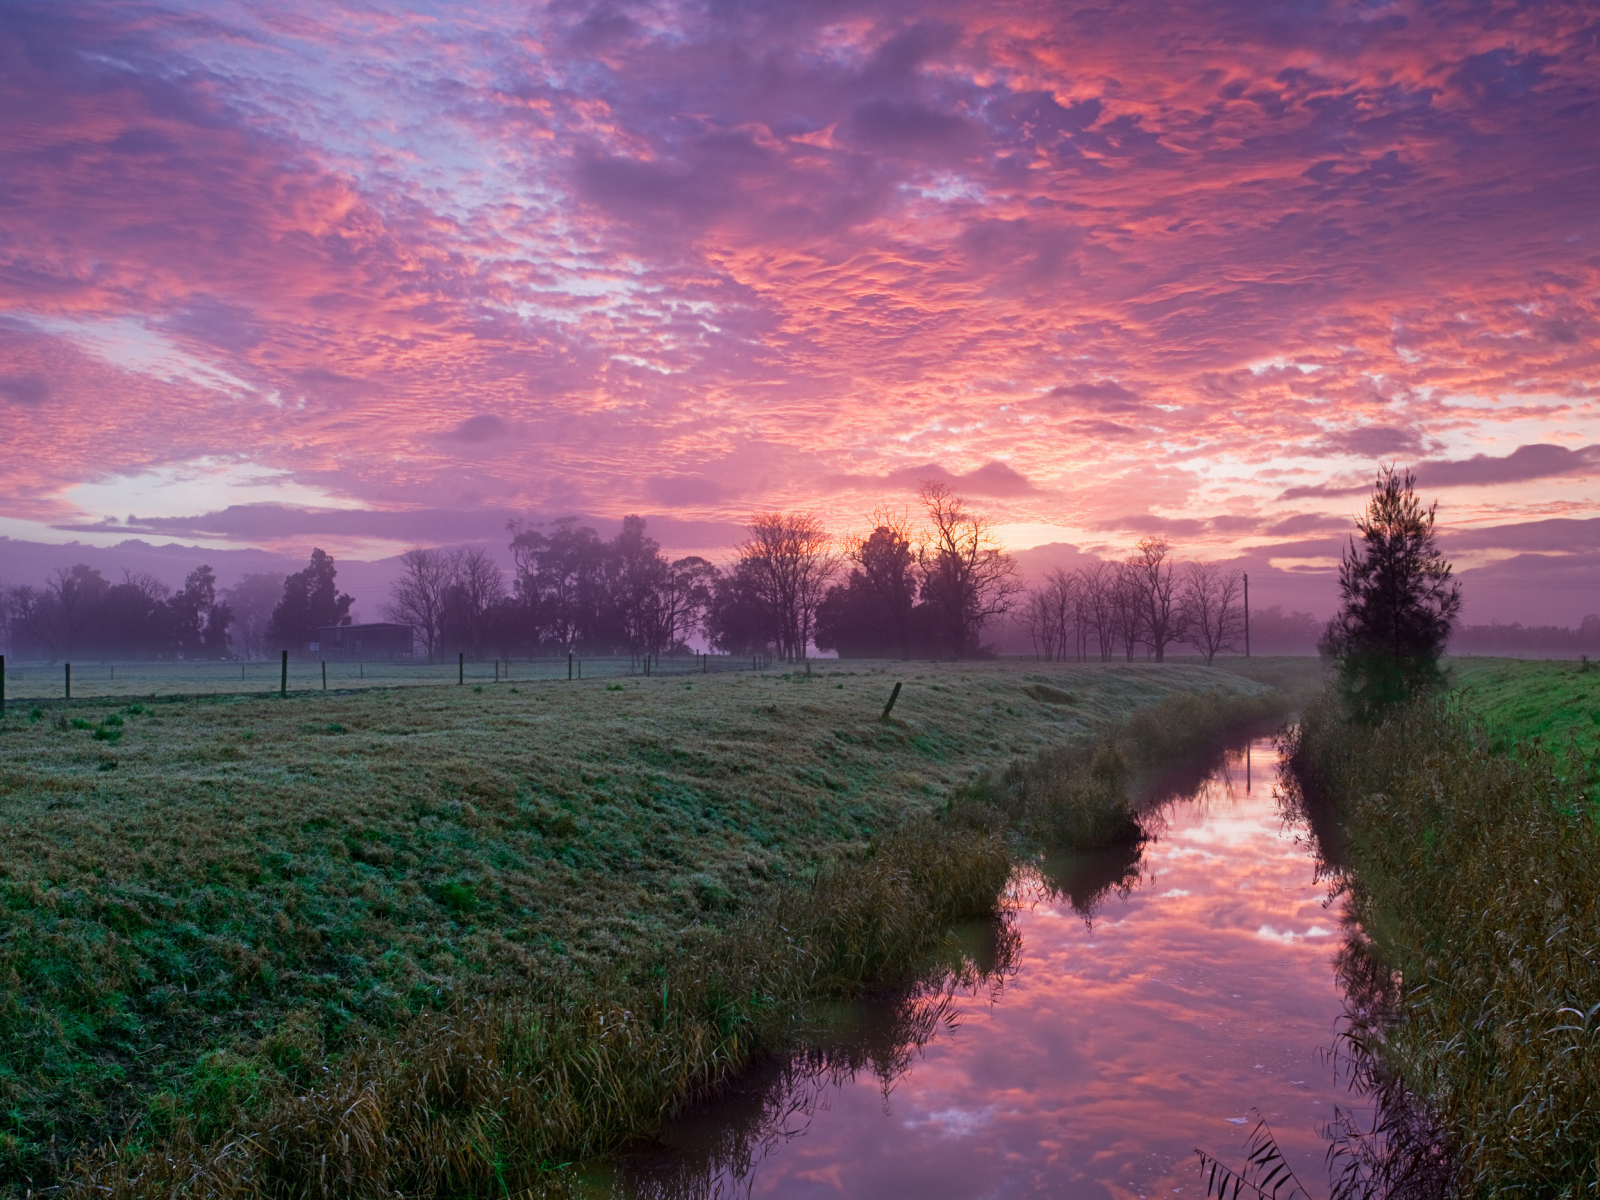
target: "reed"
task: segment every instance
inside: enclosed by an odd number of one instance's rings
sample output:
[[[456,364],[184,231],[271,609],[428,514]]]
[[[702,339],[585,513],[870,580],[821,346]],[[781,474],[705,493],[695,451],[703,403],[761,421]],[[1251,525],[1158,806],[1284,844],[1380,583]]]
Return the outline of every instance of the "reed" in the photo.
[[[1288,743],[1290,801],[1318,827],[1328,871],[1347,901],[1348,935],[1340,965],[1352,998],[1347,1043],[1359,1081],[1379,1102],[1380,1118],[1370,1129],[1343,1121],[1344,1186],[1371,1194],[1557,1197],[1590,1196],[1600,1187],[1600,979],[1600,836],[1585,791],[1589,765],[1576,744],[1560,757],[1539,743],[1520,743],[1508,754],[1483,722],[1447,696],[1401,706],[1375,727],[1352,722],[1331,696],[1308,708]]]

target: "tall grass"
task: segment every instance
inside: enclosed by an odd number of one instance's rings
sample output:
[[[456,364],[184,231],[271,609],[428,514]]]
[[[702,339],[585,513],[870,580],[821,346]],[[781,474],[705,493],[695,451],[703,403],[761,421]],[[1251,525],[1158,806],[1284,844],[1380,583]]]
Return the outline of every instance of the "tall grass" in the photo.
[[[1334,880],[1347,897],[1350,929],[1340,967],[1351,990],[1349,1042],[1360,1083],[1379,1100],[1380,1119],[1372,1129],[1343,1124],[1346,1187],[1383,1195],[1590,1197],[1600,1188],[1600,920],[1600,834],[1583,790],[1587,768],[1576,749],[1562,759],[1533,744],[1503,755],[1481,723],[1444,699],[1426,699],[1398,709],[1376,727],[1355,724],[1330,697],[1312,705],[1287,743],[1291,801],[1331,836],[1323,838]]]

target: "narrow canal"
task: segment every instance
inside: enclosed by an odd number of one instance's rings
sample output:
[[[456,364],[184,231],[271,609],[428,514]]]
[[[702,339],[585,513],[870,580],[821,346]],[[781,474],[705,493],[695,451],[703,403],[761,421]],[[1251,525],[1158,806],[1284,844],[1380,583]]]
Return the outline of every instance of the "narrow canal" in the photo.
[[[1315,1195],[1327,1192],[1324,1129],[1336,1106],[1349,1109],[1355,1101],[1327,1058],[1343,1008],[1331,961],[1340,939],[1337,912],[1327,908],[1305,831],[1285,826],[1275,799],[1276,750],[1262,739],[1236,752],[1200,784],[1151,813],[1154,836],[1141,855],[1054,861],[1013,881],[1016,907],[998,954],[1007,965],[998,982],[857,1012],[839,1046],[769,1067],[667,1129],[661,1147],[623,1159],[595,1193],[636,1200],[671,1197],[871,1198],[1112,1197],[1122,1200],[1204,1195],[1196,1147],[1238,1164],[1258,1116],[1266,1117],[1287,1159]]]

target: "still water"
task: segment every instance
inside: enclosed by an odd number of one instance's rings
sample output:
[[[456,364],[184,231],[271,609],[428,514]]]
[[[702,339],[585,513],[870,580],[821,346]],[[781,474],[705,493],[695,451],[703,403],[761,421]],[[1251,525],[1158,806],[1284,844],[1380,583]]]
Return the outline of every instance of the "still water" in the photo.
[[[634,1200],[665,1196],[817,1198],[1140,1197],[1204,1195],[1195,1148],[1239,1164],[1258,1115],[1266,1117],[1284,1154],[1315,1194],[1326,1192],[1324,1125],[1354,1100],[1327,1058],[1343,1008],[1331,962],[1340,932],[1303,831],[1285,827],[1275,798],[1276,748],[1265,739],[1230,755],[1217,771],[1151,815],[1156,835],[1141,855],[1058,861],[1016,879],[1001,980],[857,1013],[847,1045],[769,1067],[667,1129],[660,1148],[624,1159],[601,1190]]]

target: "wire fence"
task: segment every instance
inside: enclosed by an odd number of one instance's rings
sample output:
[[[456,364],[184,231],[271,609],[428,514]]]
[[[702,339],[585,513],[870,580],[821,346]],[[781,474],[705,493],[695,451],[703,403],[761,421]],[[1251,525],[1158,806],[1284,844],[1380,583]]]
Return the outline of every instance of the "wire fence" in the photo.
[[[332,661],[288,659],[286,673],[283,660],[202,662],[151,662],[147,661],[26,663],[4,662],[4,697],[10,702],[91,698],[131,698],[164,695],[213,696],[356,689],[483,685],[495,683],[611,679],[660,675],[682,676],[766,669],[772,660],[711,654],[663,657],[609,656],[482,660],[457,659],[431,663],[418,660]]]

